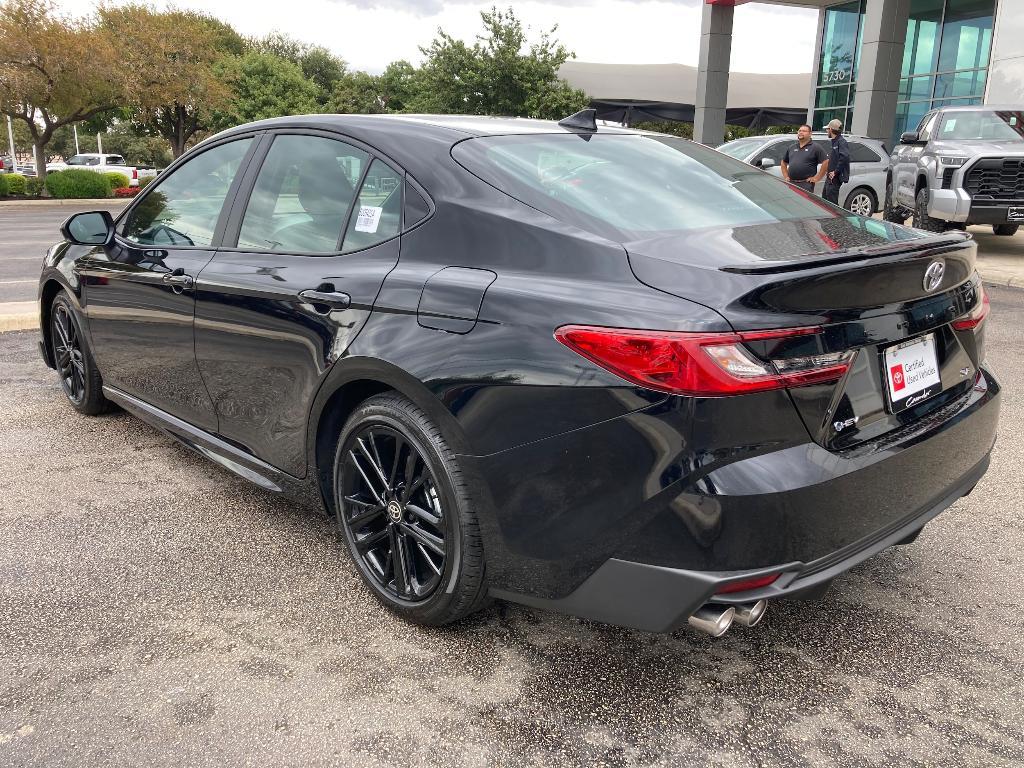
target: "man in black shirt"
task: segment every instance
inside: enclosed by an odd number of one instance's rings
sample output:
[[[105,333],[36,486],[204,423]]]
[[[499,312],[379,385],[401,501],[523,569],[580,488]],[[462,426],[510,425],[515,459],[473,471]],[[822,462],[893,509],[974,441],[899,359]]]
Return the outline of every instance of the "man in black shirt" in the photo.
[[[811,128],[807,125],[802,125],[797,132],[798,142],[787,150],[781,164],[781,171],[784,179],[807,191],[813,192],[815,183],[819,181],[827,170],[827,166],[819,168],[827,159],[825,151],[811,140]]]
[[[828,134],[831,140],[832,147],[828,158],[826,180],[822,197],[838,206],[839,194],[842,184],[849,181],[850,165],[850,155],[848,143],[842,135],[842,123],[834,118],[827,126]]]

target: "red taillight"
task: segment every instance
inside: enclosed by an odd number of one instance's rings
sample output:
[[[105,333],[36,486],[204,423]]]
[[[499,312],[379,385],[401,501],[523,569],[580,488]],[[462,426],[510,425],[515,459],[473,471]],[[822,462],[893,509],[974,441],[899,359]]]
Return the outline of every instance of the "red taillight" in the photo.
[[[754,356],[743,343],[819,334],[822,330],[818,327],[716,334],[620,329],[585,326],[563,326],[555,331],[555,339],[600,366],[639,386],[669,393],[699,396],[725,396],[807,385],[838,380],[846,373],[853,355],[852,351],[764,360]]]
[[[726,594],[751,590],[770,585],[776,581],[782,574],[776,573],[754,578],[733,582],[720,587],[715,594]]]
[[[952,327],[956,330],[964,331],[969,330],[974,330],[982,324],[990,313],[990,303],[989,298],[983,287],[980,287],[981,295],[981,300],[967,316],[952,322]]]
[[[132,178],[136,180],[140,177],[138,177],[138,172],[136,168],[133,168],[132,173]]]

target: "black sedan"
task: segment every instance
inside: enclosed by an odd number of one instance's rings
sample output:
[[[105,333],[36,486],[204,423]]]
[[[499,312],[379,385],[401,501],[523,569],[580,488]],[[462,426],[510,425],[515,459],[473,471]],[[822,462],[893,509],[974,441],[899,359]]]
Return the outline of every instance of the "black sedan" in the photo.
[[[736,623],[755,625],[769,599],[819,594],[839,574],[889,545],[910,543],[928,521],[974,487],[987,468],[998,421],[999,385],[984,365],[985,294],[975,268],[976,244],[964,233],[936,235],[851,215],[739,161],[692,142],[658,134],[597,126],[585,112],[564,121],[425,116],[300,116],[246,124],[205,141],[177,161],[115,220],[105,211],[71,216],[45,260],[40,283],[41,351],[74,409],[91,416],[117,404],[260,487],[323,507],[336,521],[367,587],[394,612],[419,623],[442,624],[462,618],[496,597],[654,632],[690,624],[717,636]]]

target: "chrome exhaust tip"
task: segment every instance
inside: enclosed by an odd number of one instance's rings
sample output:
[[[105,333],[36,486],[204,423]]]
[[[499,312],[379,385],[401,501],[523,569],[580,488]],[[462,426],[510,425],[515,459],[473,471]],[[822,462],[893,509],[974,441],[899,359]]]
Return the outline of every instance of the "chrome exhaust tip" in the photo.
[[[752,603],[735,606],[735,621],[739,624],[745,627],[754,627],[762,620],[766,612],[767,606],[767,601],[763,599]]]
[[[688,623],[693,627],[714,637],[720,637],[728,631],[736,615],[736,610],[733,606],[711,605],[704,605],[688,618]]]

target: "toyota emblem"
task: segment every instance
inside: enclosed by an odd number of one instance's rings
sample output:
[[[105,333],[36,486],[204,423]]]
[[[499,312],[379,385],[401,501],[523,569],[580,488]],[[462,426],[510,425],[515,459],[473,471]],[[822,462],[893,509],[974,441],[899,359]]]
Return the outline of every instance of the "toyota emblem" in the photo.
[[[925,272],[923,280],[923,286],[926,292],[931,292],[938,288],[942,281],[944,276],[945,268],[944,262],[940,261],[934,261],[930,263]]]

